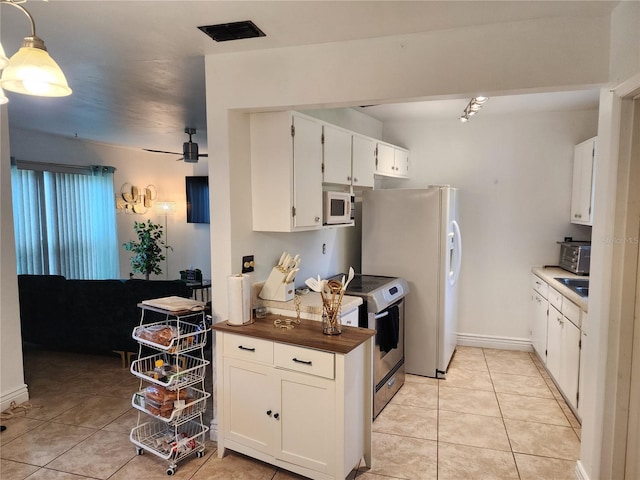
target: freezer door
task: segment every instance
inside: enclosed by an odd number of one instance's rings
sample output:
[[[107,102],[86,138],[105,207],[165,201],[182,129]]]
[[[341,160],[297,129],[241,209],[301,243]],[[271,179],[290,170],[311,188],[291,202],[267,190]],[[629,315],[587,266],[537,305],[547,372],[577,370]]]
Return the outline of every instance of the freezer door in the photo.
[[[440,300],[439,324],[438,367],[439,376],[443,376],[446,371],[457,344],[458,304],[458,281],[462,263],[462,241],[458,218],[457,189],[448,189],[442,191],[442,231],[445,236],[442,242],[443,250],[440,257],[444,260],[443,276],[441,280],[442,292]]]

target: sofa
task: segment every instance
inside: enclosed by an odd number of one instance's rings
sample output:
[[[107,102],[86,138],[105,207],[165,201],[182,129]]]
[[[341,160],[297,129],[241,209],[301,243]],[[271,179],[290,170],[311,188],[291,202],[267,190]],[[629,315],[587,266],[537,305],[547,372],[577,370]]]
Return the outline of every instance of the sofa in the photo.
[[[191,297],[191,291],[182,280],[73,280],[57,275],[18,275],[20,314],[23,341],[56,350],[91,353],[138,352],[138,345],[132,338],[132,329],[140,323],[141,310],[137,306],[142,300],[172,296]],[[158,321],[165,317],[146,311],[145,322],[154,321],[153,315],[157,316]]]

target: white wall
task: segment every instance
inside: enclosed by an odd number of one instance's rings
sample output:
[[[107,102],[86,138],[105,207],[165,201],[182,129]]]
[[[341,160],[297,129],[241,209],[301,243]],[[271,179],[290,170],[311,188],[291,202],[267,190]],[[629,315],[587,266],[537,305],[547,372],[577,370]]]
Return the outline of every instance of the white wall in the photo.
[[[422,187],[432,184],[449,184],[460,189],[460,214],[464,251],[460,282],[460,310],[459,333],[491,337],[508,337],[527,341],[530,337],[528,313],[531,291],[529,278],[531,267],[549,264],[557,265],[559,253],[557,242],[568,236],[578,239],[590,240],[591,228],[572,225],[569,221],[573,156],[573,145],[595,135],[597,131],[597,111],[540,113],[525,115],[486,115],[482,112],[463,125],[452,111],[451,119],[444,121],[397,121],[384,123],[384,140],[409,147],[411,179],[407,181],[392,179],[381,182],[384,188],[407,188]]]
[[[480,26],[472,28],[300,47],[211,56],[206,57],[208,143],[219,152],[210,164],[210,178],[215,184],[212,190],[212,249],[214,309],[222,319],[226,314],[226,276],[237,271],[241,255],[249,253],[245,248],[254,248],[257,261],[272,264],[282,251],[284,239],[288,240],[287,249],[304,254],[303,267],[316,250],[321,236],[326,234],[267,236],[251,232],[248,205],[250,193],[247,182],[249,146],[247,122],[234,109],[254,110],[290,108],[304,110],[453,95],[466,96],[470,92],[484,91],[489,94],[510,91],[557,89],[596,84],[607,80],[609,23],[607,18],[563,18]],[[316,270],[326,264],[320,256]]]
[[[169,251],[167,263],[162,266],[163,274],[159,276],[151,275],[152,279],[175,279],[180,277],[179,271],[191,265],[202,270],[204,278],[210,278],[210,245],[209,224],[186,224],[186,207],[185,176],[200,175],[207,175],[207,159],[202,159],[195,165],[176,160],[177,156],[153,154],[145,151],[73,139],[20,129],[11,129],[11,155],[19,160],[81,165],[99,164],[117,167],[114,176],[114,187],[117,195],[125,182],[143,188],[150,184],[156,187],[159,200],[171,200],[176,202],[176,213],[167,217],[168,244],[173,247],[173,251]],[[147,213],[139,215],[121,213],[116,216],[118,235],[118,245],[135,238],[132,222],[149,220],[165,225],[164,215],[159,215],[151,208]],[[119,250],[120,268],[120,278],[128,278],[131,271],[130,262],[131,254],[120,246]],[[135,278],[143,278],[143,274],[136,274]]]
[[[16,272],[15,246],[13,230],[13,218],[11,196],[9,141],[9,132],[7,116],[7,107],[3,105],[0,108],[0,240],[0,411],[6,410],[14,400],[18,405],[28,400],[27,386],[24,381],[20,318],[19,313],[18,290]]]
[[[623,200],[617,198],[619,144],[621,132],[631,126],[624,122],[623,101],[611,89],[625,81],[630,81],[636,89],[640,75],[640,2],[620,2],[613,11],[611,17],[610,61],[609,84],[601,90],[598,128],[599,142],[596,169],[598,173],[595,196],[593,237],[599,248],[593,248],[591,263],[591,288],[595,294],[590,301],[588,323],[583,326],[587,334],[582,351],[585,361],[585,384],[582,389],[583,417],[580,460],[578,466],[579,479],[589,479],[610,478],[613,471],[621,466],[614,464],[615,458],[612,450],[626,444],[626,439],[613,436],[618,422],[615,402],[606,403],[605,399],[614,397],[618,383],[627,381],[618,372],[609,370],[617,363],[616,356],[621,339],[609,335],[610,324],[617,324],[618,319],[610,319],[614,294],[611,290],[614,249],[613,242],[606,242],[601,239],[615,238],[615,226],[616,212],[624,208]],[[611,333],[618,333],[617,328],[613,328]]]

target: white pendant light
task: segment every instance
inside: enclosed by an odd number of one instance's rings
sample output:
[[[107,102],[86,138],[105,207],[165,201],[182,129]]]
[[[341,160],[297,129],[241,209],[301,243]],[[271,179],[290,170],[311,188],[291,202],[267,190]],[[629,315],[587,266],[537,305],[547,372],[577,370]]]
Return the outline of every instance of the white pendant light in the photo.
[[[8,103],[8,98],[6,97],[2,88],[0,88],[0,105]]]
[[[43,41],[35,33],[35,24],[29,12],[22,6],[13,2],[4,0],[1,3],[15,6],[25,13],[31,22],[32,35],[24,38],[22,46],[9,60],[0,77],[0,87],[17,93],[39,96],[58,97],[70,95],[72,91],[69,87],[62,71],[58,65],[49,55]]]

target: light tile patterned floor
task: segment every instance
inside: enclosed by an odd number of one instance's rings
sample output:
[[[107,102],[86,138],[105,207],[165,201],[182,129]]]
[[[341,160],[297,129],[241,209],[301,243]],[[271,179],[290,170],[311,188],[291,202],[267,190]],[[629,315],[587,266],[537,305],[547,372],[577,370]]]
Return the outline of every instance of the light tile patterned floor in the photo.
[[[409,479],[420,480],[527,480],[572,479],[579,452],[580,426],[533,353],[459,347],[453,360],[446,381],[409,375],[404,386],[375,421],[373,427],[373,466],[369,469],[362,466],[352,472],[349,479],[368,480]],[[120,366],[119,358],[34,351],[25,351],[25,369],[34,407],[25,414],[1,422],[9,428],[0,435],[0,478],[14,480],[73,480],[92,479],[127,480],[132,479],[149,480],[166,478],[166,461],[149,454],[137,456],[128,434],[137,419],[137,411],[130,406],[131,395],[138,385],[136,378]],[[178,479],[202,480],[207,479],[290,480],[303,478],[233,452],[220,459],[216,456],[216,443],[208,441],[206,454],[203,458],[190,457],[179,463],[175,475]]]

